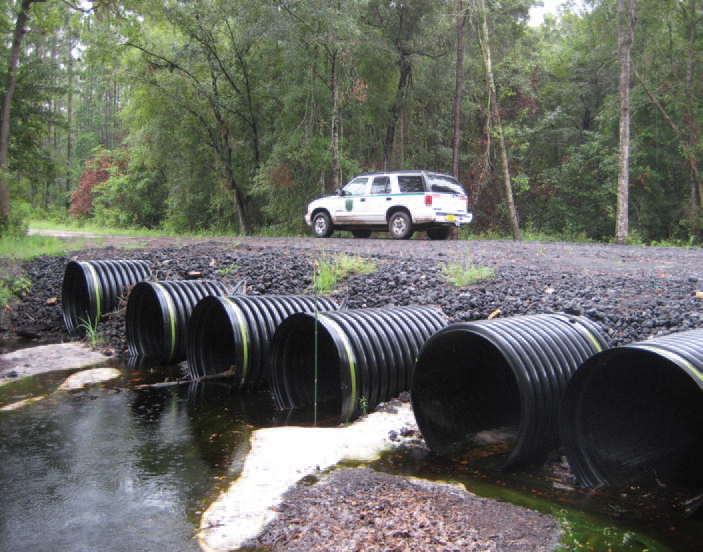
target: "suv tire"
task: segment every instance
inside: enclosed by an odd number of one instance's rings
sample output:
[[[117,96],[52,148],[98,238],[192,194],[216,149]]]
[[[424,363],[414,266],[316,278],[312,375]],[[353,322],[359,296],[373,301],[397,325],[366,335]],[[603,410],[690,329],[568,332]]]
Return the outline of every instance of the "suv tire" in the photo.
[[[452,227],[448,226],[442,226],[438,227],[432,228],[427,229],[426,233],[430,240],[447,240],[450,236],[452,231]]]
[[[329,216],[326,212],[323,211],[318,213],[313,217],[312,226],[313,233],[315,237],[320,238],[326,238],[331,236],[334,230],[331,220]]]
[[[389,222],[389,232],[394,239],[409,239],[413,234],[414,230],[410,216],[405,211],[398,211],[391,216]]]

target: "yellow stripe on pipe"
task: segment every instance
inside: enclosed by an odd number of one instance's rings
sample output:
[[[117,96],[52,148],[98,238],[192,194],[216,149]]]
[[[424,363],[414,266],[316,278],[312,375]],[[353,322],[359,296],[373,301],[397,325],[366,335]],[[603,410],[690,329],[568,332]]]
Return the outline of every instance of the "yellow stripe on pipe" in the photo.
[[[240,386],[245,386],[248,369],[248,340],[247,323],[240,308],[228,298],[223,298],[230,303],[233,307],[235,315],[236,315],[239,327],[242,337],[242,360]]]
[[[167,306],[171,337],[170,342],[170,348],[168,358],[169,362],[173,357],[175,352],[176,342],[176,322],[175,317],[176,307],[170,294],[162,285],[155,281],[152,285],[161,292],[165,300]]]
[[[95,320],[89,322],[92,324],[97,324],[101,316],[101,289],[100,280],[94,267],[91,263],[87,262],[83,266],[87,266],[91,274],[94,289],[96,298],[96,304],[97,310]]]
[[[555,314],[554,317],[560,319],[569,323],[574,327],[578,326],[581,331],[579,333],[585,334],[586,338],[592,343],[598,353],[603,350],[603,346],[591,331],[586,326],[582,325],[579,321],[564,315]]]
[[[331,325],[337,332],[340,338],[343,343],[350,369],[351,389],[351,400],[352,409],[356,407],[358,399],[357,394],[357,381],[355,363],[355,359],[352,347],[347,335],[337,323],[321,313],[318,313],[318,317],[324,319],[326,324]],[[353,409],[352,412],[348,412],[346,416],[351,416]]]
[[[694,365],[681,356],[672,351],[659,348],[655,345],[637,344],[635,348],[647,350],[661,356],[681,367],[690,375],[694,378],[698,380],[699,387],[703,387],[703,375],[696,369]]]

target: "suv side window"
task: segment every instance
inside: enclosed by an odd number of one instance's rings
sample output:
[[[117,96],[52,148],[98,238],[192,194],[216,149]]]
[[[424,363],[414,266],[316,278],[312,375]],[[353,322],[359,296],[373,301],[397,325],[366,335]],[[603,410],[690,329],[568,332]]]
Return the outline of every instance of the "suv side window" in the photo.
[[[398,178],[399,189],[401,193],[411,193],[424,192],[424,185],[423,181],[422,176],[418,175],[399,175]]]
[[[370,194],[386,194],[390,193],[390,178],[387,176],[380,176],[374,178]]]
[[[365,193],[366,187],[368,181],[368,177],[358,177],[353,180],[344,186],[343,191],[343,195],[362,195]]]

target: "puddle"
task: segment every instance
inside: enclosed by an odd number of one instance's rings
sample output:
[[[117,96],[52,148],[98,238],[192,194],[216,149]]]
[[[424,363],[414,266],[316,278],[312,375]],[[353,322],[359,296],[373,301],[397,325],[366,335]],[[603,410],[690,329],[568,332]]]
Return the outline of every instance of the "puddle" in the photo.
[[[201,512],[234,477],[231,459],[237,466],[237,450],[246,449],[251,428],[250,419],[262,424],[261,407],[273,411],[267,395],[234,398],[228,390],[212,386],[207,391],[186,386],[132,390],[118,386],[129,382],[129,378],[82,390],[51,393],[65,378],[65,374],[50,373],[14,383],[13,390],[28,396],[49,395],[37,402],[9,412],[0,412],[0,551],[122,550],[143,551],[200,551],[196,536]],[[137,374],[138,381],[150,378]]]
[[[178,368],[152,370],[142,365],[135,367],[120,366],[119,378],[80,389],[56,392],[60,385],[75,371],[50,373],[24,378],[0,387],[0,406],[27,401],[15,410],[0,413],[0,552],[115,551],[199,551],[198,534],[203,512],[237,479],[250,448],[250,435],[255,429],[294,424],[311,425],[313,413],[275,413],[269,393],[239,394],[225,383],[148,386],[180,375]],[[377,470],[438,480],[460,481],[476,494],[499,498],[557,516],[571,533],[562,550],[678,552],[697,549],[693,543],[703,542],[703,521],[684,520],[670,505],[680,503],[679,497],[667,497],[669,506],[644,492],[627,497],[607,492],[591,493],[560,489],[549,476],[531,473],[495,475],[483,459],[462,464],[442,461],[432,455],[420,456],[413,450],[397,450],[370,464]],[[336,425],[335,417],[317,413],[318,425]]]

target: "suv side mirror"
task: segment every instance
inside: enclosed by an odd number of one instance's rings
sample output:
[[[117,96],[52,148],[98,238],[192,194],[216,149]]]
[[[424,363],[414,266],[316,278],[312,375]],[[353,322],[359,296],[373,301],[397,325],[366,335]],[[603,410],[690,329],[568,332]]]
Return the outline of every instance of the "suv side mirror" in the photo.
[[[337,195],[342,196],[346,195],[345,194],[344,190],[341,188],[337,188],[335,191]]]

